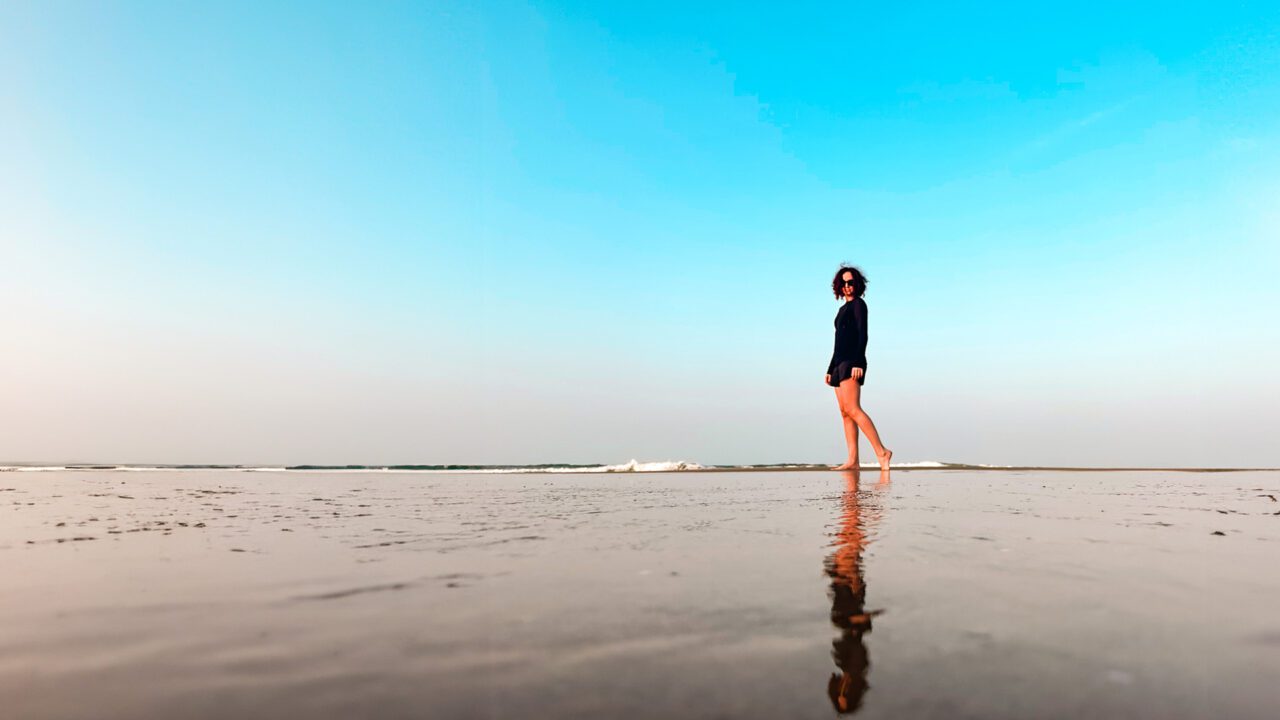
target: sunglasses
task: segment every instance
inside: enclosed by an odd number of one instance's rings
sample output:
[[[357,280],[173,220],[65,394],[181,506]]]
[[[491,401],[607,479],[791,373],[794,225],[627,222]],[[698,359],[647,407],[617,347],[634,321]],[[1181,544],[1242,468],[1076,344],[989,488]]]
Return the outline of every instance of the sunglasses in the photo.
[[[843,280],[841,284],[843,286],[849,286],[856,287],[856,280]]]

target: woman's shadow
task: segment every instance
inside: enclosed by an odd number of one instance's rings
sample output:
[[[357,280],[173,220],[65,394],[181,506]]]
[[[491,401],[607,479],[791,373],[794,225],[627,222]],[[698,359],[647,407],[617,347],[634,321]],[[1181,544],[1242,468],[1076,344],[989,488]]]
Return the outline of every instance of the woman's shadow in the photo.
[[[869,653],[863,636],[872,630],[872,618],[884,611],[865,609],[866,583],[863,565],[863,552],[870,540],[870,531],[878,523],[881,509],[868,492],[859,493],[859,473],[856,469],[842,472],[847,486],[841,497],[841,514],[832,545],[836,548],[824,561],[825,572],[830,579],[829,595],[832,603],[830,619],[841,634],[832,642],[832,655],[838,671],[832,674],[828,682],[828,695],[836,711],[841,714],[852,713],[858,710],[869,687],[868,678],[870,667]],[[889,471],[882,471],[875,490],[882,490],[889,485]]]

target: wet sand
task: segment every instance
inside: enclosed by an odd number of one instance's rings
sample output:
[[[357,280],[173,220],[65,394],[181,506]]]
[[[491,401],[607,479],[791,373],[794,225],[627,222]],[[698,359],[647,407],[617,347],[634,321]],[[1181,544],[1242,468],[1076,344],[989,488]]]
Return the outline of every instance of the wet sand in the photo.
[[[1280,473],[1069,472],[1039,471],[896,471],[888,482],[865,470],[856,488],[839,472],[798,472],[511,475],[196,471],[0,472],[0,707],[4,718],[480,718],[537,717],[825,718],[844,710],[866,718],[1274,718],[1280,704]]]

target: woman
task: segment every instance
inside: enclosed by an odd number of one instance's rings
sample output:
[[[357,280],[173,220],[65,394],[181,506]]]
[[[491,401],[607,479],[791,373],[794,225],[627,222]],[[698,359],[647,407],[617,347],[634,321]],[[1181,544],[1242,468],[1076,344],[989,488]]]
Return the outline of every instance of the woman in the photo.
[[[867,362],[865,352],[867,341],[867,307],[863,298],[867,280],[857,267],[841,266],[833,280],[833,292],[843,303],[835,319],[835,344],[832,358],[827,371],[826,383],[834,387],[843,422],[848,450],[847,461],[835,469],[858,468],[858,428],[865,433],[875,452],[882,470],[888,470],[892,452],[883,446],[872,419],[860,408],[860,389],[865,380]]]

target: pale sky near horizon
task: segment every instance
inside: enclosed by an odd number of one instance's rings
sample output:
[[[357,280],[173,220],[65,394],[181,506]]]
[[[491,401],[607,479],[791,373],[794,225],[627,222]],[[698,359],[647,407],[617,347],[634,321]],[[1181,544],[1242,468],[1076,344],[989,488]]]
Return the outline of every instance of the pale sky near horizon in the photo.
[[[0,463],[43,461],[265,463],[517,463],[655,460],[738,463],[839,461],[844,445],[831,391],[821,383],[832,345],[830,277],[842,260],[867,272],[870,338],[865,405],[899,459],[1003,464],[1280,466],[1280,335],[1274,319],[1280,293],[1280,6],[1274,3],[1088,4],[893,7],[811,4],[397,3],[47,3],[0,5],[0,253],[5,349],[0,355]]]

